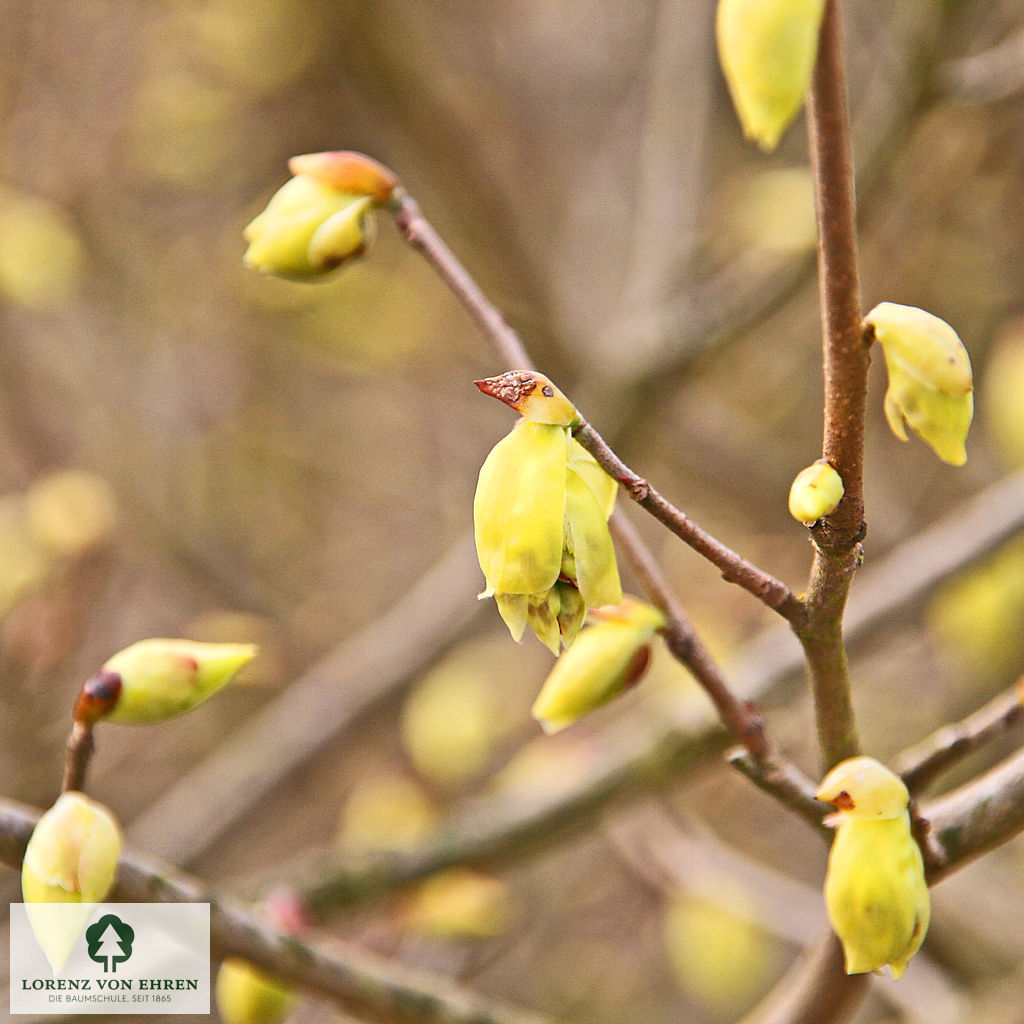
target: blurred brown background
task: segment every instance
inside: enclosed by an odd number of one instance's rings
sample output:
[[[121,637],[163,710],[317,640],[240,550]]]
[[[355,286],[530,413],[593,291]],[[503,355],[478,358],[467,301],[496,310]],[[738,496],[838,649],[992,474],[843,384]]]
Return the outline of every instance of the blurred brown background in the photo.
[[[520,772],[540,786],[600,759],[600,726],[620,709],[540,744],[527,710],[551,659],[534,640],[510,643],[466,550],[476,470],[511,419],[470,384],[501,369],[461,310],[383,218],[374,254],[320,286],[264,279],[243,268],[241,230],[285,179],[288,155],[333,148],[362,149],[391,166],[548,371],[630,463],[723,540],[799,589],[810,564],[807,537],[785,512],[789,482],[820,450],[820,361],[803,120],[770,158],[743,143],[714,59],[711,0],[305,2],[301,0],[4,0],[0,77],[0,793],[46,807],[55,798],[70,707],[80,684],[114,651],[146,635],[259,641],[265,654],[239,684],[182,720],[148,730],[101,727],[89,790],[115,810],[139,844],[229,888],[288,875],[293,858],[342,834],[349,848],[417,839],[415,826],[483,791],[528,742],[536,759]],[[340,933],[523,1005],[592,1024],[735,1020],[824,922],[817,896],[826,851],[808,831],[713,758],[701,771],[609,811],[584,834],[500,873],[501,886],[462,891],[483,908],[473,922],[429,924],[432,911],[393,901],[339,922]],[[973,357],[979,399],[966,468],[949,469],[918,441],[900,445],[883,422],[884,373],[874,365],[867,440],[868,566],[1024,462],[1023,212],[1024,20],[1015,2],[848,0],[849,69],[863,228],[863,305],[889,300],[923,306],[956,326]],[[867,748],[884,758],[1005,687],[1024,666],[1024,552],[1018,543],[899,617],[856,649],[857,704]],[[880,983],[859,1020],[1019,1021],[1024,849],[1016,843],[939,888],[927,954],[899,987]],[[728,660],[769,623],[766,613],[674,540],[635,514],[710,644]],[[805,694],[799,686],[770,706],[770,728],[810,775],[818,772]],[[699,703],[681,670],[662,663],[638,696]],[[263,740],[218,752],[247,722]],[[296,680],[310,703],[290,719],[284,710]],[[297,1019],[336,1020],[330,1008],[309,1002]],[[3,872],[0,894],[17,899],[16,873]]]

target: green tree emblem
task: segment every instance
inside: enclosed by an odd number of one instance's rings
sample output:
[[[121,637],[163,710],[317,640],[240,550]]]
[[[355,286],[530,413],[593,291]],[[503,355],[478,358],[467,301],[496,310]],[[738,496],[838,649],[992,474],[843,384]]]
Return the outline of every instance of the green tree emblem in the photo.
[[[135,936],[134,929],[114,914],[106,914],[86,930],[89,957],[96,962],[103,964],[104,972],[116,973],[117,964],[128,960],[132,954],[132,946]]]

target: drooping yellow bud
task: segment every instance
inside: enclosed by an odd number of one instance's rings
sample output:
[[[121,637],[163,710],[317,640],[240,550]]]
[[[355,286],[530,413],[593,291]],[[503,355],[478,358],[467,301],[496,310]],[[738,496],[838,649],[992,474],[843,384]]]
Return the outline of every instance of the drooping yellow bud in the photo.
[[[506,884],[501,880],[468,868],[452,868],[433,875],[406,896],[401,911],[401,919],[406,928],[424,935],[439,938],[486,938],[498,936],[507,931],[512,917],[512,901]]]
[[[664,615],[657,609],[628,596],[616,607],[598,609],[593,614],[593,623],[582,631],[570,648],[561,655],[545,682],[531,711],[547,733],[558,732],[612,699],[640,679],[649,661],[649,644],[655,632],[665,624]]]
[[[563,427],[523,420],[491,450],[481,469],[474,501],[474,519],[477,554],[488,585],[484,595],[507,594],[523,598],[548,591],[560,574],[569,436]],[[526,606],[523,602],[522,621],[525,626]]]
[[[716,23],[719,59],[738,116],[746,136],[756,141],[763,150],[770,151],[776,147],[783,133],[800,111],[810,82],[817,53],[819,31],[826,0],[719,0]]]
[[[805,524],[813,523],[834,511],[843,497],[844,489],[842,479],[833,467],[825,459],[821,459],[799,472],[792,484],[789,496],[789,509],[794,518]]]
[[[101,719],[122,724],[148,724],[165,720],[187,711],[204,701],[229,682],[241,668],[257,655],[259,649],[253,644],[211,643],[174,639],[147,639],[136,643],[114,655],[83,688],[75,709],[76,720],[90,725]]]
[[[889,425],[898,438],[907,441],[906,424],[931,447],[942,460],[953,465],[962,465],[966,460],[965,442],[973,416],[973,381],[969,357],[957,333],[943,320],[918,308],[883,301],[864,317],[883,349],[889,380],[884,406]]]
[[[572,403],[547,377],[534,371],[510,371],[496,377],[476,381],[476,386],[484,393],[501,401],[532,422],[570,427],[581,421],[579,415]]]
[[[27,846],[22,867],[22,892],[29,919],[40,946],[56,971],[61,969],[88,920],[89,908],[84,906],[80,918],[61,912],[48,913],[46,904],[94,904],[103,900],[112,888],[122,845],[121,831],[112,813],[104,806],[74,790],[61,795],[53,806],[40,817]]]
[[[564,552],[572,556],[575,568],[574,576],[584,603],[590,607],[620,604],[622,593],[615,554],[607,523],[607,516],[593,492],[579,475],[570,467],[566,479],[566,494]]]
[[[878,971],[889,964],[894,979],[900,978],[925,938],[930,918],[930,905],[921,852],[910,830],[907,788],[897,775],[871,757],[856,757],[837,764],[826,776],[815,795],[819,800],[834,804],[839,811],[826,821],[838,828],[830,856],[824,894],[831,922],[844,947],[846,973],[851,974]]]
[[[282,1024],[290,1014],[296,1001],[293,991],[243,959],[227,958],[222,963],[218,971],[215,988],[215,1001],[219,1015],[224,1024]]]

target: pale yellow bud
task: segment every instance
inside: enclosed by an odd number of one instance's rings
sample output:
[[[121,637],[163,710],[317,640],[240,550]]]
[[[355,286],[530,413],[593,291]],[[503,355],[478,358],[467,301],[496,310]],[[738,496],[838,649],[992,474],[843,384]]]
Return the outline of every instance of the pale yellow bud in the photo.
[[[63,793],[54,805],[40,817],[27,846],[22,867],[22,891],[30,923],[40,946],[56,971],[62,968],[88,920],[89,908],[84,906],[80,916],[63,912],[49,913],[46,904],[74,904],[91,905],[103,900],[112,888],[122,845],[121,831],[112,813],[102,805],[75,791]]]
[[[843,482],[836,470],[826,460],[822,459],[800,471],[794,480],[789,495],[789,509],[794,518],[803,523],[810,524],[830,514],[836,509],[844,494]]]
[[[250,243],[244,257],[246,265],[267,274],[299,279],[323,276],[364,251],[372,241],[373,224],[368,216],[375,202],[372,197],[337,190],[324,182],[306,175],[298,175],[282,186],[263,211],[244,229],[244,237]]]
[[[215,1003],[223,1024],[282,1024],[295,1006],[296,999],[291,989],[242,959],[236,958],[226,958],[218,970],[215,989]]]
[[[875,307],[864,319],[883,349],[890,382],[883,407],[892,431],[902,440],[907,440],[905,425],[909,427],[947,463],[961,466],[966,460],[965,442],[973,416],[973,383],[969,357],[958,335],[944,320],[917,308],[885,302]]]
[[[716,23],[719,58],[730,93],[745,135],[758,143],[764,151],[774,150],[784,132],[800,111],[810,83],[817,54],[819,30],[826,0],[719,0]]]
[[[201,703],[230,681],[240,669],[257,655],[258,649],[254,644],[212,643],[174,639],[147,639],[136,643],[118,653],[108,660],[99,673],[85,684],[75,709],[75,719],[89,725],[101,719],[113,722],[131,724],[147,724],[162,721],[182,713]]]
[[[632,598],[627,598],[617,607],[597,609],[594,613],[594,623],[582,631],[571,647],[562,654],[546,680],[531,711],[547,733],[557,732],[609,701],[640,679],[649,661],[649,644],[655,632],[665,624],[664,616],[658,609]]]

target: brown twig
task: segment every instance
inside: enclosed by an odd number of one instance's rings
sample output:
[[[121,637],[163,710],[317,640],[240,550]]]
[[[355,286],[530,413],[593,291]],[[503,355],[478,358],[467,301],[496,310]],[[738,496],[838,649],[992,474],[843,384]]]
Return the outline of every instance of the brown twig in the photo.
[[[938,774],[991,741],[1005,734],[1008,730],[1024,721],[1024,676],[1015,684],[960,721],[946,725],[900,755],[897,763],[899,772],[910,791],[919,791],[931,783]]]
[[[805,604],[807,620],[796,630],[806,653],[812,684],[822,756],[826,767],[859,752],[842,626],[845,604],[859,559],[864,526],[863,483],[863,439],[869,354],[863,336],[860,306],[853,169],[847,108],[840,7],[839,0],[827,0],[821,30],[818,56],[807,101],[807,120],[818,224],[818,259],[823,342],[824,404],[823,456],[837,470],[844,483],[844,496],[837,509],[814,530],[815,552]]]
[[[726,760],[758,787],[781,802],[813,825],[822,837],[830,842],[834,832],[822,822],[829,809],[814,797],[815,785],[793,765],[781,759],[770,757],[759,761],[749,756],[748,752],[742,748],[734,748],[726,752]]]
[[[402,190],[398,190],[391,205],[396,224],[407,242],[422,254],[454,293],[502,359],[513,369],[534,369],[533,365],[520,339],[418,209],[416,202]],[[594,446],[608,463],[620,467],[621,472],[611,474],[622,482],[635,481],[630,493],[635,497],[644,489],[649,503],[672,510],[665,525],[678,524],[691,544],[698,537],[702,553],[710,553],[726,578],[743,584],[770,607],[797,618],[800,604],[783,584],[757,569],[694,525],[686,516],[663,499],[645,481],[641,489],[638,478],[617,458],[595,431],[587,425],[576,435],[582,444]],[[666,637],[673,655],[704,685],[729,730],[744,744],[752,744],[751,752],[755,757],[767,749],[762,726],[751,728],[756,715],[733,696],[682,613],[681,606],[662,578],[652,599],[664,606],[671,602],[674,611]],[[656,568],[656,563],[640,536],[620,523],[616,535],[625,555],[633,564]]]
[[[88,766],[95,747],[92,725],[75,719],[67,740],[62,792],[84,790]]]
[[[931,824],[932,832],[942,856],[929,865],[929,882],[934,883],[968,862],[1006,842],[1024,830],[1024,751],[1019,751],[983,775],[929,803],[923,809],[924,815]]]
[[[543,1016],[502,1005],[459,987],[440,976],[412,970],[333,940],[330,953],[266,924],[250,910],[207,889],[203,883],[164,864],[126,853],[120,861],[117,882],[110,898],[130,902],[209,902],[211,915],[211,950],[215,957],[238,956],[273,973],[278,978],[329,998],[351,1014],[399,1024],[549,1024]],[[17,869],[38,816],[37,811],[11,801],[0,800],[0,860]]]
[[[590,423],[584,422],[573,431],[575,437],[594,457],[606,472],[619,482],[633,500],[660,521],[672,532],[719,569],[724,580],[743,588],[793,624],[803,623],[803,605],[786,585],[752,564],[716,539],[660,494],[650,483],[633,472],[611,449]]]

